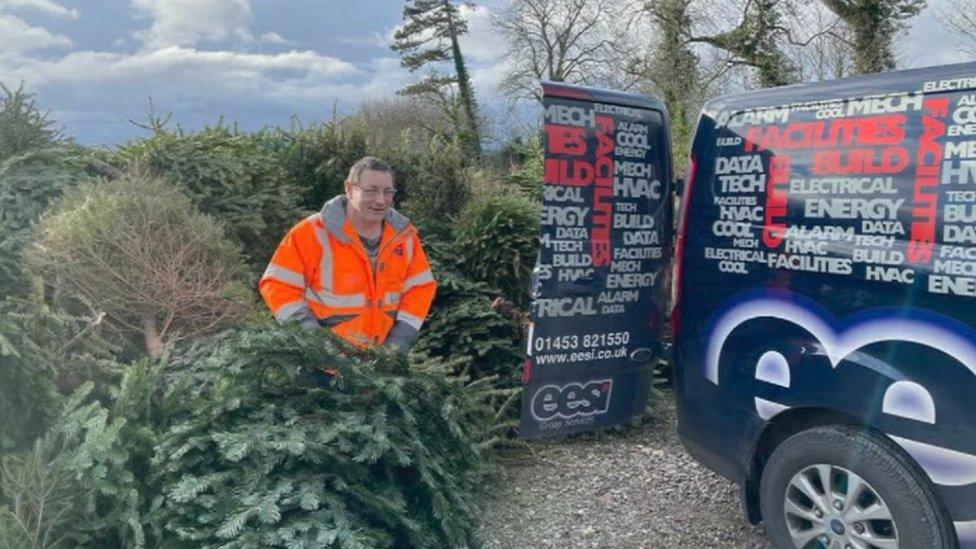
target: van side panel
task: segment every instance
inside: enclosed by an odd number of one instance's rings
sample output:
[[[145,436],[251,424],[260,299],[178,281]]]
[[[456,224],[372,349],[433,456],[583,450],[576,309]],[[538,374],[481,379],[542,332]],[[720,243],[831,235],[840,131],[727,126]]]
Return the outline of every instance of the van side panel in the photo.
[[[976,63],[762,92],[719,100],[706,106],[694,143],[698,174],[691,199],[682,270],[681,328],[675,349],[680,431],[695,454],[718,471],[740,482],[746,475],[754,441],[768,421],[794,408],[829,409],[886,433],[923,467],[944,499],[961,535],[976,522],[976,299]]]

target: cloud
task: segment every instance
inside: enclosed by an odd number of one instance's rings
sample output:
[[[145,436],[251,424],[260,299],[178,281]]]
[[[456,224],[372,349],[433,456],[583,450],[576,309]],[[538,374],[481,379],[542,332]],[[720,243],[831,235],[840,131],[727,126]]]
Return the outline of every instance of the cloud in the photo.
[[[88,51],[77,51],[55,60],[35,60],[30,67],[35,85],[69,84],[83,86],[102,87],[125,83],[149,90],[153,89],[180,88],[205,94],[212,91],[225,92],[228,87],[256,85],[269,81],[316,82],[355,72],[355,68],[346,62],[310,51],[292,51],[275,54],[242,53],[226,51],[201,51],[196,49],[173,46],[165,48],[129,54]]]
[[[78,10],[74,8],[68,8],[50,0],[0,0],[0,11],[10,8],[32,9],[50,15],[75,19],[79,16]]]
[[[275,32],[266,32],[256,37],[251,33],[253,18],[248,0],[131,0],[131,4],[144,19],[143,29],[115,38],[115,50],[44,51],[72,46],[70,39],[3,12],[2,8],[29,0],[0,0],[0,33],[4,44],[0,49],[0,82],[24,81],[44,105],[51,108],[54,119],[83,142],[117,142],[141,133],[128,121],[145,119],[151,98],[157,113],[173,112],[173,121],[192,129],[215,121],[221,114],[247,128],[288,123],[289,116],[296,115],[307,121],[328,119],[336,105],[343,112],[353,111],[364,99],[388,96],[405,83],[397,58],[379,58],[357,67],[338,57],[291,47],[292,42]],[[257,44],[288,48],[292,51],[264,52],[251,51]],[[32,0],[35,6],[49,0]]]
[[[140,131],[128,121],[145,119],[151,97],[157,113],[174,112],[173,120],[193,129],[214,122],[221,114],[251,130],[267,125],[286,125],[293,114],[306,121],[329,119],[336,103],[341,112],[352,112],[364,99],[389,96],[404,83],[396,58],[383,58],[358,68],[343,60],[314,52],[296,50],[275,54],[210,51],[173,46],[156,50],[127,53],[96,51],[77,51],[51,59],[35,59],[20,55],[0,54],[0,82],[26,81],[29,88],[37,92],[43,104],[53,108],[52,117],[83,142],[114,142],[139,135]]]
[[[489,64],[485,64],[474,69],[471,74],[472,83],[479,94],[500,98],[498,87],[509,71],[512,70],[511,63],[504,60]]]
[[[270,32],[263,34],[259,37],[259,41],[270,44],[283,44],[281,45],[291,44],[292,42],[284,38],[277,33],[273,32]]]
[[[237,41],[247,43],[254,40],[250,30],[253,17],[248,0],[132,0],[132,4],[139,14],[150,19],[153,24],[147,29],[137,31],[133,34],[149,49],[173,46],[193,46],[204,43],[216,44]]]
[[[15,16],[0,13],[0,35],[3,45],[2,50],[5,55],[11,55],[46,49],[71,46],[71,40],[64,36],[52,33],[44,28],[32,26],[25,21]]]
[[[473,6],[461,5],[460,12],[468,24],[468,33],[462,36],[460,43],[463,55],[470,60],[484,62],[495,62],[500,58],[506,47],[504,40],[501,36],[493,27],[491,19],[491,10],[484,6]]]
[[[398,57],[383,57],[371,60],[368,65],[368,71],[371,76],[363,85],[363,93],[370,98],[389,97],[395,95],[398,90],[407,86],[414,78],[402,68]]]
[[[398,25],[384,30],[376,30],[366,36],[346,37],[340,37],[335,39],[336,43],[353,46],[366,45],[376,46],[382,48],[390,48],[393,43],[393,37],[398,27]]]

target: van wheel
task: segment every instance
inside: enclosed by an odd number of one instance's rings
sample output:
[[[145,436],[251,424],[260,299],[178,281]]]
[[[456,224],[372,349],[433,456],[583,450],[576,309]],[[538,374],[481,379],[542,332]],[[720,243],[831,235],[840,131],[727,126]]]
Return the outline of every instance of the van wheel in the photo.
[[[957,544],[951,522],[926,477],[886,438],[847,426],[833,425],[803,431],[787,439],[775,449],[765,466],[760,483],[760,505],[768,534],[775,546],[781,548],[828,549],[955,548]]]

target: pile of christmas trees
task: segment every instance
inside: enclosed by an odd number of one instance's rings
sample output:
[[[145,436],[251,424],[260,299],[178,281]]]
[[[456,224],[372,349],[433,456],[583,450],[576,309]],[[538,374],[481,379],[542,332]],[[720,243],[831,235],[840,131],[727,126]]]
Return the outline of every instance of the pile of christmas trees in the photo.
[[[435,364],[409,368],[402,357],[381,352],[364,352],[342,344],[326,333],[311,333],[295,328],[239,332],[225,339],[216,352],[195,362],[167,391],[170,402],[183,401],[185,414],[162,434],[152,462],[163,498],[156,514],[164,535],[207,545],[257,546],[462,546],[471,542],[470,500],[486,466],[474,436],[488,412],[458,378],[446,376]],[[329,387],[309,382],[309,371],[327,367],[339,371]]]

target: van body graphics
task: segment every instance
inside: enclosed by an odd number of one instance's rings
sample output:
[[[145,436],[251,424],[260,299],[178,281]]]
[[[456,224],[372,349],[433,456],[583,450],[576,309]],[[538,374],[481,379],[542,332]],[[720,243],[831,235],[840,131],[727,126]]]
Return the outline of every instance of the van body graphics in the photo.
[[[544,130],[545,167],[542,194],[540,254],[534,274],[532,317],[524,375],[524,393],[520,436],[527,438],[579,432],[618,423],[643,410],[650,359],[660,350],[672,239],[670,156],[666,113],[660,101],[627,94],[556,84],[544,84],[545,125]]]
[[[953,516],[976,520],[976,451],[963,452],[950,448],[956,445],[954,433],[970,428],[970,417],[948,416],[939,403],[948,394],[940,389],[948,369],[969,373],[958,377],[976,384],[976,331],[953,319],[926,311],[896,308],[866,310],[839,321],[815,303],[797,294],[770,290],[745,293],[732,300],[716,315],[707,340],[704,375],[713,383],[720,385],[723,350],[737,329],[749,330],[748,323],[781,322],[810,337],[798,352],[784,353],[781,347],[763,352],[753,364],[756,386],[753,391],[756,415],[767,421],[790,408],[823,406],[825,396],[844,395],[846,381],[874,391],[869,401],[844,397],[830,403],[832,409],[856,417],[867,413],[875,426],[911,454],[936,485]],[[909,380],[903,371],[871,358],[865,350],[876,344],[888,345],[894,348],[908,344],[926,347],[942,355],[938,368],[931,368]],[[804,373],[796,370],[811,361],[818,362],[817,394],[793,390],[795,381],[804,379]],[[869,370],[854,373],[840,368]]]
[[[552,385],[547,385],[540,388],[533,397],[531,405],[532,415],[537,421],[544,422],[551,420],[556,417],[567,420],[580,416],[587,416],[605,413],[608,409],[613,383],[611,378],[601,380],[592,380],[582,384],[573,382],[562,386]]]
[[[716,471],[744,485],[754,472],[753,452],[769,426],[796,414],[840,418],[885,434],[926,472],[953,519],[961,544],[976,547],[976,353],[976,87],[976,64],[963,64],[759,91],[720,98],[705,105],[692,148],[697,173],[684,209],[678,330],[674,350],[680,433],[693,454]]]

